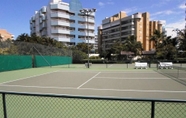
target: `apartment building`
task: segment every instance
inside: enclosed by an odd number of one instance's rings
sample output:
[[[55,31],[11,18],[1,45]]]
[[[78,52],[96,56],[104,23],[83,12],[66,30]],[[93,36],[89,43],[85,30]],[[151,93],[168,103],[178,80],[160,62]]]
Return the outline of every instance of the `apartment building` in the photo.
[[[79,0],[72,0],[68,3],[62,2],[62,0],[50,0],[48,6],[43,6],[39,11],[35,11],[35,14],[31,17],[30,22],[30,26],[31,34],[35,34],[38,36],[45,36],[53,38],[58,41],[60,41],[67,44],[68,45],[75,45],[79,43],[87,43],[94,44],[95,42],[95,13],[92,13],[87,16],[83,15],[80,11],[83,8]]]
[[[13,40],[14,39],[14,35],[13,35],[6,30],[4,29],[0,29],[0,41],[4,41],[8,39]]]
[[[139,12],[132,15],[128,16],[127,15],[124,11],[120,11],[120,12],[110,17],[108,17],[103,20],[102,19],[102,23],[100,27],[98,27],[98,31],[99,47],[99,51],[108,50],[111,48],[114,43],[114,42],[119,41],[123,42],[128,36],[132,35],[136,36],[137,40],[141,42],[144,50],[147,51],[151,50],[154,48],[153,41],[152,43],[149,39],[152,34],[153,36],[153,33],[155,29],[160,30],[162,30],[162,22],[160,21],[150,21],[150,14],[147,12],[143,13],[139,13]]]

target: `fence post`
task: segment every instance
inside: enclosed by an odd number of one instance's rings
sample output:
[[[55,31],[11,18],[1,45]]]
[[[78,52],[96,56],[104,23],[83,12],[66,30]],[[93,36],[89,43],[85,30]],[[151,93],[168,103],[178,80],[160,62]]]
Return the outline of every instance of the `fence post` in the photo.
[[[2,97],[3,107],[4,118],[7,118],[7,112],[6,109],[7,111],[6,106],[6,102],[5,93],[2,93]]]
[[[155,101],[152,101],[151,104],[151,118],[155,118]]]

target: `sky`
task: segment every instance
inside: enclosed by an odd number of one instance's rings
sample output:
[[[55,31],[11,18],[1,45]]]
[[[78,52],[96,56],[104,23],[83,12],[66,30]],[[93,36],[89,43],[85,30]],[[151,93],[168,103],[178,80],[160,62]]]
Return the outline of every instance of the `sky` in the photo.
[[[126,12],[128,16],[138,12],[149,12],[150,14],[150,20],[165,20],[166,22],[166,27],[172,27],[182,29],[185,27],[185,5],[186,1],[184,0],[79,0],[84,8],[96,8],[95,27],[97,30],[97,27],[101,25],[103,19],[107,18],[105,17],[110,17],[120,12],[120,11],[124,11]],[[0,29],[5,29],[10,33],[14,35],[16,40],[18,35],[20,35],[24,33],[30,34],[30,26],[29,22],[30,18],[34,15],[35,11],[39,10],[42,6],[47,6],[50,0],[1,0],[0,3]],[[64,2],[68,3],[71,1],[69,0],[61,0]]]

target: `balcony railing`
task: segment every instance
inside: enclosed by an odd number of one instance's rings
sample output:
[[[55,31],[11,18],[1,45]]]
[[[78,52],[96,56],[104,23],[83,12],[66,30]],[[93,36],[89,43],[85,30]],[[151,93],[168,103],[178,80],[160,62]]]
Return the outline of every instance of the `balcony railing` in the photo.
[[[52,14],[51,12],[51,17],[56,18],[63,18],[70,19],[70,15],[62,12],[53,12]]]
[[[65,26],[69,27],[70,25],[70,23],[65,21],[56,20],[52,20],[51,23],[51,25],[56,26]]]
[[[69,11],[69,6],[65,4],[51,4],[51,9],[57,9]]]

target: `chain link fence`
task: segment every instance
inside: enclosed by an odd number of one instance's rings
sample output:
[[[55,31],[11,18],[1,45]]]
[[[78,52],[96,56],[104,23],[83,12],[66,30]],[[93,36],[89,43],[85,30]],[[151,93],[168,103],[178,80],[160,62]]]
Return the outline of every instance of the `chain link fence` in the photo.
[[[71,50],[66,48],[67,49],[63,48],[59,48],[51,46],[44,45],[33,43],[25,42],[13,41],[15,42],[9,41],[10,42],[6,41],[8,42],[0,42],[0,55],[8,55],[6,54],[13,55],[39,55],[56,56],[70,56],[70,57],[72,56],[72,52]]]
[[[0,117],[3,118],[186,118],[186,101],[182,101],[154,100],[132,99],[110,98],[87,97],[77,96],[71,96],[49,95],[28,94],[16,93],[1,93],[1,97],[0,112]]]
[[[40,67],[47,66],[52,66],[72,64],[72,52],[70,49],[53,47],[54,46],[49,46],[33,43],[24,42],[14,41],[15,42],[10,41],[6,41],[4,42],[0,42],[0,72],[5,71],[21,69],[30,68]]]

